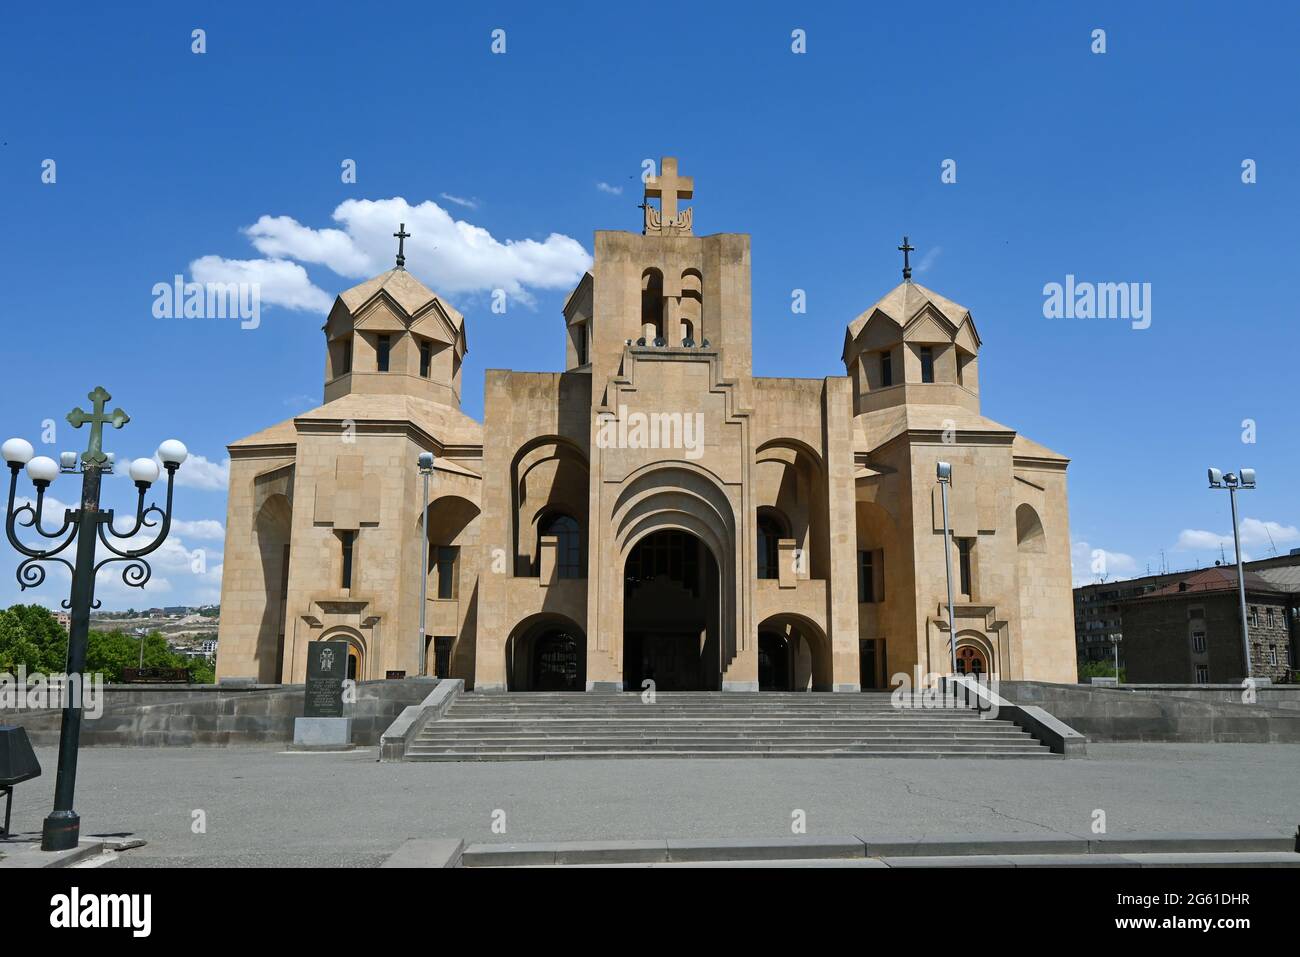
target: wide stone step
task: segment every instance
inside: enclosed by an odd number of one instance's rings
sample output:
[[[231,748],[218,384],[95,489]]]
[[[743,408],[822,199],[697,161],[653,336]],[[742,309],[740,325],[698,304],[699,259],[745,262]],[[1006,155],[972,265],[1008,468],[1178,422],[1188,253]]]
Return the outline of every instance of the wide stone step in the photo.
[[[605,709],[572,707],[538,708],[488,708],[466,709],[453,705],[449,712],[461,715],[563,716],[568,715],[654,715],[669,716],[676,715],[723,716],[746,715],[802,715],[813,717],[888,715],[908,713],[937,713],[978,715],[974,710],[958,709],[906,709],[882,708],[860,709],[752,708],[735,707],[729,708],[643,706]]]
[[[444,720],[426,726],[430,728],[505,730],[516,728],[543,728],[572,731],[596,731],[615,728],[628,731],[661,729],[666,728],[678,730],[709,729],[739,731],[812,731],[829,733],[839,731],[890,731],[903,729],[950,730],[980,730],[1015,726],[1008,723],[948,721],[908,721],[857,722],[747,721],[688,721],[595,720],[518,721],[514,720],[482,721]]]
[[[974,742],[949,740],[931,741],[881,741],[829,742],[814,740],[786,742],[756,741],[721,741],[713,739],[661,739],[633,742],[615,739],[592,739],[584,741],[538,741],[534,740],[419,742],[413,745],[409,753],[435,753],[490,751],[562,751],[581,752],[615,750],[643,751],[676,750],[747,751],[869,749],[886,751],[927,749],[948,750],[973,750],[1037,751],[1043,749],[1042,745],[1032,739],[1024,742]]]
[[[869,748],[853,749],[751,750],[720,751],[672,750],[634,750],[580,752],[564,751],[499,751],[473,750],[462,753],[451,751],[424,753],[408,752],[407,761],[520,761],[605,759],[689,759],[780,758],[796,759],[811,758],[910,758],[931,759],[944,758],[1045,760],[1061,758],[1044,748],[1037,750],[998,750],[978,751],[942,749],[888,750]]]
[[[429,723],[409,746],[406,758],[423,761],[769,757],[1056,757],[1044,745],[1009,721],[990,718],[968,708],[896,707],[890,694],[660,692],[654,704],[645,703],[637,693],[598,694],[555,692],[460,696],[443,718]]]
[[[651,732],[644,735],[612,735],[608,733],[596,733],[592,735],[531,735],[527,732],[511,735],[422,735],[414,741],[420,745],[467,744],[471,742],[514,741],[536,741],[545,744],[559,744],[566,741],[623,741],[633,745],[658,741],[727,741],[742,745],[752,742],[825,742],[829,744],[851,744],[868,741],[910,741],[916,744],[951,741],[998,745],[1024,743],[1040,745],[1035,739],[1023,733],[1007,733],[1003,735],[953,735],[910,732],[899,735],[716,735],[709,732],[693,732],[688,735],[667,735],[661,732]]]
[[[433,722],[420,731],[420,735],[468,735],[479,736],[537,734],[549,736],[587,736],[599,734],[617,734],[631,737],[660,734],[682,735],[703,734],[746,737],[761,736],[806,736],[831,737],[902,734],[991,736],[1026,733],[1012,724],[959,725],[919,723],[872,727],[804,727],[729,725],[612,724],[587,726],[553,723],[507,723],[492,725]]]

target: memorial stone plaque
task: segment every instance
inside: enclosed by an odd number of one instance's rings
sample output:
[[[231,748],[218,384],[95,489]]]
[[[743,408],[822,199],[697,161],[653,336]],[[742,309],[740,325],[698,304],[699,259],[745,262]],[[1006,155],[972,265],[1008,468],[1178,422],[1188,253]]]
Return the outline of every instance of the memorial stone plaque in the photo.
[[[348,653],[348,643],[343,641],[314,641],[307,644],[308,653],[304,717],[343,717],[343,682],[346,678]]]

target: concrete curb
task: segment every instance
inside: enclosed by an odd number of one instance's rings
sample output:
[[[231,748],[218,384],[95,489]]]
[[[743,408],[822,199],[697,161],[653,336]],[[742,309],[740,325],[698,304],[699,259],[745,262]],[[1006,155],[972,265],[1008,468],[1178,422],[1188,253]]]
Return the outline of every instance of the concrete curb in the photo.
[[[39,842],[17,845],[0,841],[0,870],[7,869],[63,868],[72,866],[109,850],[109,845],[102,841],[82,841],[76,847],[66,851],[45,852],[41,850]]]
[[[434,868],[443,869],[461,866],[461,859],[464,842],[459,840],[412,839],[406,841],[379,866],[383,868]]]
[[[473,844],[463,847],[459,867],[498,867],[732,863],[773,864],[798,861],[810,864],[876,860],[895,867],[947,866],[954,861],[981,866],[1137,866],[1162,858],[1178,864],[1190,856],[1204,857],[1207,863],[1241,863],[1247,855],[1259,858],[1259,863],[1300,866],[1295,835],[1255,832],[1235,834],[1141,834],[1086,838],[1013,834],[980,839],[961,836],[923,838],[842,836],[745,839],[573,842],[522,844]]]

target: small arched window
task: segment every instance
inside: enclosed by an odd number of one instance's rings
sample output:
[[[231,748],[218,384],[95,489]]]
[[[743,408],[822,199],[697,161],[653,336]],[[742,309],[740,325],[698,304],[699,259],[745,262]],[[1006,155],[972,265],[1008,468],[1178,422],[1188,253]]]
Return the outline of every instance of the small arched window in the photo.
[[[650,345],[664,336],[664,310],[663,275],[658,269],[648,268],[642,274],[642,337],[647,341],[641,344]]]

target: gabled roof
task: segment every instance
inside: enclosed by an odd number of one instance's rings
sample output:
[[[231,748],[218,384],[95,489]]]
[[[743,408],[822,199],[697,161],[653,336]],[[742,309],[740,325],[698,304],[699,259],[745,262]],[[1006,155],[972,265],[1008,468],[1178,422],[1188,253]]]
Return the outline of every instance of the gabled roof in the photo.
[[[290,418],[229,444],[228,449],[251,447],[274,446],[296,443],[297,433],[292,417]]]
[[[903,404],[859,415],[854,419],[858,437],[854,445],[857,451],[871,452],[902,434],[914,431],[944,431],[950,428],[960,432],[983,432],[1011,436],[1013,456],[1068,462],[1068,458],[1018,433],[1013,429],[961,406],[922,404],[911,405]]]
[[[381,292],[386,294],[411,317],[417,316],[429,306],[436,304],[447,317],[455,330],[463,330],[463,316],[406,270],[395,268],[342,292],[338,297],[353,316]]]
[[[1238,587],[1237,571],[1235,566],[1217,566],[1186,574],[1176,581],[1141,596],[1142,598],[1173,597],[1182,594],[1233,591]],[[1255,572],[1246,571],[1244,577],[1246,590],[1253,592],[1279,592],[1278,588]]]
[[[1272,585],[1275,589],[1287,592],[1300,592],[1300,564],[1277,567],[1261,568],[1256,574],[1266,582]]]
[[[317,420],[334,421],[347,419],[356,422],[376,421],[397,422],[410,421],[447,445],[482,446],[482,426],[477,421],[455,408],[412,396],[359,393],[351,393],[230,444],[227,448],[236,449],[291,444],[296,443],[298,434],[296,422]]]
[[[975,345],[979,346],[979,337],[968,309],[961,305],[919,284],[909,280],[899,284],[876,303],[864,311],[851,322],[846,331],[844,357],[848,354],[849,346],[859,335],[873,316],[880,313],[893,321],[902,329],[929,305],[951,324],[955,331],[960,331],[963,325],[968,326],[974,338]]]

